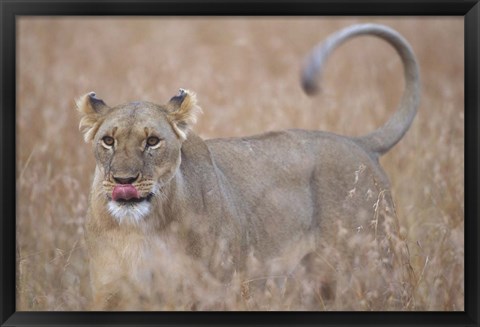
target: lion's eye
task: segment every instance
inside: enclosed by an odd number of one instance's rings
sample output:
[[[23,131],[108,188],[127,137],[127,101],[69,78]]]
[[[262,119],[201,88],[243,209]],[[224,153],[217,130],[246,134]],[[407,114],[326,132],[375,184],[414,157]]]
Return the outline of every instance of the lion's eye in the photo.
[[[151,147],[157,145],[160,141],[161,140],[157,137],[153,136],[147,138],[146,144]]]
[[[109,136],[104,136],[102,140],[105,145],[109,146],[113,146],[114,144],[114,138],[113,138]]]

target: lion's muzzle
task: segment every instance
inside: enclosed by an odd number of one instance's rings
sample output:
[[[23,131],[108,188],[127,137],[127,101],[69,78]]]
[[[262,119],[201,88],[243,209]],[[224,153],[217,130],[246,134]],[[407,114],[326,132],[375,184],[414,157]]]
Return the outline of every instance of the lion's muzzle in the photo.
[[[103,182],[105,192],[108,200],[107,207],[110,214],[121,224],[133,224],[135,225],[142,221],[150,212],[151,208],[151,200],[154,196],[153,181],[144,181],[133,184],[118,184],[107,181]]]

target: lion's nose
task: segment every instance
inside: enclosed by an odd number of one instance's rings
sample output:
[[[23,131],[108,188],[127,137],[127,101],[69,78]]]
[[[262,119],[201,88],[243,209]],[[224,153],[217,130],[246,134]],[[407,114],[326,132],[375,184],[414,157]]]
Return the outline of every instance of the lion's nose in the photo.
[[[140,174],[136,174],[138,175],[134,177],[115,176],[113,176],[114,181],[119,184],[132,184],[139,179]]]

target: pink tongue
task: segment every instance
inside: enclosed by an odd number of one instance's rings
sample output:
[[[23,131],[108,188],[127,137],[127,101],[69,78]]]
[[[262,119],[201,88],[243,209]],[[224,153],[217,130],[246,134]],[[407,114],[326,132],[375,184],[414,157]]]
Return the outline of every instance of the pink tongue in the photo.
[[[134,185],[128,184],[119,184],[121,185],[116,185],[113,190],[112,195],[113,200],[117,201],[118,200],[125,200],[127,201],[131,199],[138,199],[139,195],[137,190]]]

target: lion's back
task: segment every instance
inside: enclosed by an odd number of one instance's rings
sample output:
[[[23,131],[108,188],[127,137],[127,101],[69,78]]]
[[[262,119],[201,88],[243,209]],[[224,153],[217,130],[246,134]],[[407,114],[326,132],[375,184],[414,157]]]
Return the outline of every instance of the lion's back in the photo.
[[[224,181],[235,204],[245,216],[250,228],[258,237],[252,241],[265,252],[274,251],[286,246],[285,238],[278,235],[298,235],[298,237],[287,237],[291,240],[297,240],[308,231],[318,231],[326,236],[333,222],[342,217],[353,228],[366,224],[374,215],[374,205],[382,191],[388,189],[388,181],[376,158],[371,156],[357,145],[351,139],[324,132],[297,130],[276,131],[250,137],[213,140],[206,141],[216,167],[221,174]]]

